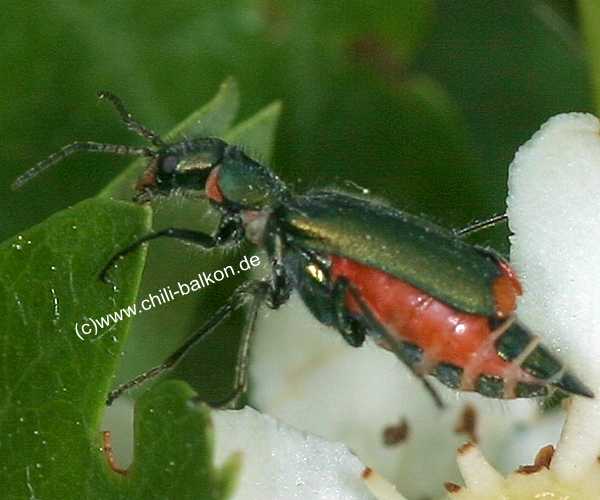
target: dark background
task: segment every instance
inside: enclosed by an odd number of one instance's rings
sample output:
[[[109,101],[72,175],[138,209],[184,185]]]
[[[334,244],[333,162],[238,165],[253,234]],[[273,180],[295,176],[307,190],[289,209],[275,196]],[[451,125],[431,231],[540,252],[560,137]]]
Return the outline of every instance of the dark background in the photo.
[[[125,131],[108,105],[96,102],[95,91],[108,88],[121,96],[140,120],[163,133],[211,97],[227,75],[237,78],[242,94],[241,120],[278,98],[284,106],[272,166],[295,190],[331,185],[353,190],[351,181],[403,209],[423,214],[444,225],[457,226],[505,210],[507,168],[517,148],[549,117],[559,112],[592,110],[584,49],[574,2],[519,0],[465,2],[445,0],[295,2],[270,0],[145,2],[140,0],[114,2],[61,0],[42,2],[4,2],[1,19],[0,72],[1,111],[0,240],[5,238],[78,201],[94,195],[128,163],[127,159],[96,156],[74,157],[14,193],[8,187],[19,173],[65,144],[80,139],[139,145],[139,139]],[[181,322],[162,344],[147,339],[143,342],[153,353],[129,364],[125,376],[157,360],[189,332],[189,324]],[[479,237],[482,242],[507,251],[506,229],[498,228]],[[176,309],[155,314],[165,322],[185,314]],[[175,261],[161,260],[162,271],[176,265]],[[217,304],[225,293],[217,291],[211,299]],[[153,265],[146,271],[152,281]]]

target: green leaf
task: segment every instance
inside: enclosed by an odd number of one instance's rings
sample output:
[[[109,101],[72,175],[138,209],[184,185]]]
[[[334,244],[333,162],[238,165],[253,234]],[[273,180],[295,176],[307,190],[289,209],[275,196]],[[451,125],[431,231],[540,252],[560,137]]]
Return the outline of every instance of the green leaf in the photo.
[[[387,3],[376,0],[347,0],[343,2],[323,2],[319,7],[319,19],[322,32],[337,36],[342,43],[357,42],[375,37],[388,46],[406,63],[412,58],[414,52],[422,43],[424,38],[431,30],[433,14],[433,0],[405,0],[401,2]],[[337,21],[331,23],[332,18]]]
[[[586,82],[585,61],[576,27],[557,5],[562,5],[568,12],[571,2],[525,2],[518,0],[492,3],[482,2],[437,2],[437,21],[431,41],[420,53],[415,64],[419,70],[440,82],[462,111],[463,119],[469,132],[471,149],[477,161],[466,169],[461,162],[448,163],[444,172],[432,184],[430,175],[423,176],[417,182],[422,186],[434,184],[440,195],[440,203],[434,209],[445,218],[444,212],[456,212],[455,224],[465,223],[471,219],[503,211],[505,207],[507,169],[517,149],[552,115],[564,112],[589,110],[590,104]],[[489,245],[489,232],[482,232],[481,237]],[[472,204],[473,194],[480,200]]]
[[[169,381],[159,385],[153,390],[146,393],[136,404],[134,427],[135,446],[134,451],[135,459],[128,471],[127,477],[121,480],[122,486],[127,488],[128,494],[126,498],[148,499],[161,497],[179,499],[190,498],[206,500],[217,500],[228,498],[233,491],[240,464],[240,455],[234,455],[219,469],[213,465],[213,434],[209,408],[203,405],[190,404],[190,399],[196,395],[184,382]]]
[[[0,479],[4,498],[72,498],[75,491],[78,498],[190,498],[223,499],[231,490],[238,459],[232,459],[219,471],[212,466],[212,439],[208,409],[187,403],[194,393],[180,383],[165,384],[145,396],[137,407],[135,426],[135,458],[129,476],[123,477],[109,469],[101,450],[100,422],[106,397],[130,322],[128,318],[96,332],[82,328],[83,322],[95,319],[135,303],[142,270],[145,250],[141,249],[124,259],[111,274],[118,287],[114,289],[99,279],[99,272],[115,252],[149,230],[151,219],[148,208],[127,203],[103,199],[91,199],[56,214],[41,224],[0,245],[0,308],[3,319],[0,328],[0,353],[2,361],[0,416]]]
[[[583,30],[587,47],[588,62],[592,84],[592,91],[595,104],[596,112],[600,114],[600,32],[599,28],[600,24],[600,4],[595,0],[579,0],[578,4],[581,16]]]
[[[271,158],[273,151],[275,133],[281,112],[281,102],[274,102],[257,113],[251,118],[239,124],[224,135],[224,139],[231,143],[240,145],[251,150],[250,153],[255,157],[267,160]]]

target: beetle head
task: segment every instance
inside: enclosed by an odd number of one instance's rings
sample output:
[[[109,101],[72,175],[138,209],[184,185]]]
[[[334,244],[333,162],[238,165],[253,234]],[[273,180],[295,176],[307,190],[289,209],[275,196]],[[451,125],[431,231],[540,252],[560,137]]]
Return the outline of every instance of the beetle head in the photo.
[[[203,192],[207,180],[214,167],[220,163],[226,143],[218,139],[210,138],[203,138],[190,141],[184,141],[180,143],[169,145],[157,151],[155,156],[150,160],[145,170],[138,180],[135,187],[137,192],[136,201],[146,201],[156,196],[163,196],[178,192]]]

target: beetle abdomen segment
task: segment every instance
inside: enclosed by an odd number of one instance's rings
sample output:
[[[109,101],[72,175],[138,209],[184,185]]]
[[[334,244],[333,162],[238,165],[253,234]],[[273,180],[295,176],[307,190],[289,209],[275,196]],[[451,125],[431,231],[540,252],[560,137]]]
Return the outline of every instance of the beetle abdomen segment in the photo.
[[[476,391],[484,396],[494,398],[519,398],[545,396],[548,392],[548,385],[543,383],[511,382],[508,379],[496,376],[483,374],[478,377],[475,387]]]
[[[575,376],[567,370],[558,358],[543,345],[539,343],[539,339],[533,335],[520,323],[515,322],[495,342],[499,356],[507,361],[518,364],[526,372],[537,379],[571,393],[593,398],[593,393]]]
[[[547,394],[547,385],[555,385],[575,394],[591,395],[590,391],[572,375],[566,372],[561,363],[544,347],[539,344],[539,340],[511,317],[504,320],[461,312],[407,283],[382,271],[343,257],[332,256],[330,273],[333,281],[342,276],[349,280],[358,290],[374,316],[397,342],[395,347],[399,357],[419,374],[434,376],[447,386],[466,391],[473,390],[489,397],[500,398],[531,397]],[[346,305],[353,314],[360,316],[360,308],[350,294],[346,297]],[[382,347],[387,348],[386,341],[374,334]]]

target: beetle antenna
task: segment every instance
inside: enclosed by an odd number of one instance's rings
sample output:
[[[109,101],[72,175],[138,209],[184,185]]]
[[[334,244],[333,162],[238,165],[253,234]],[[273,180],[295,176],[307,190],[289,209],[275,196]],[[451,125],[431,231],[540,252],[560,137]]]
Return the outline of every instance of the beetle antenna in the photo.
[[[103,153],[127,156],[150,157],[156,156],[155,152],[148,148],[139,148],[123,145],[119,145],[91,142],[76,142],[65,146],[45,159],[39,162],[33,167],[22,174],[15,180],[11,186],[13,190],[17,190],[30,180],[49,168],[75,153],[80,151],[87,152]]]
[[[97,95],[100,100],[107,99],[113,106],[129,130],[134,132],[147,140],[157,147],[164,147],[166,144],[155,131],[143,125],[132,117],[133,116],[126,108],[121,99],[110,91],[98,91]]]
[[[481,221],[473,223],[463,228],[454,230],[455,236],[462,237],[469,234],[491,227],[508,220],[508,216],[506,213],[502,213]]]

